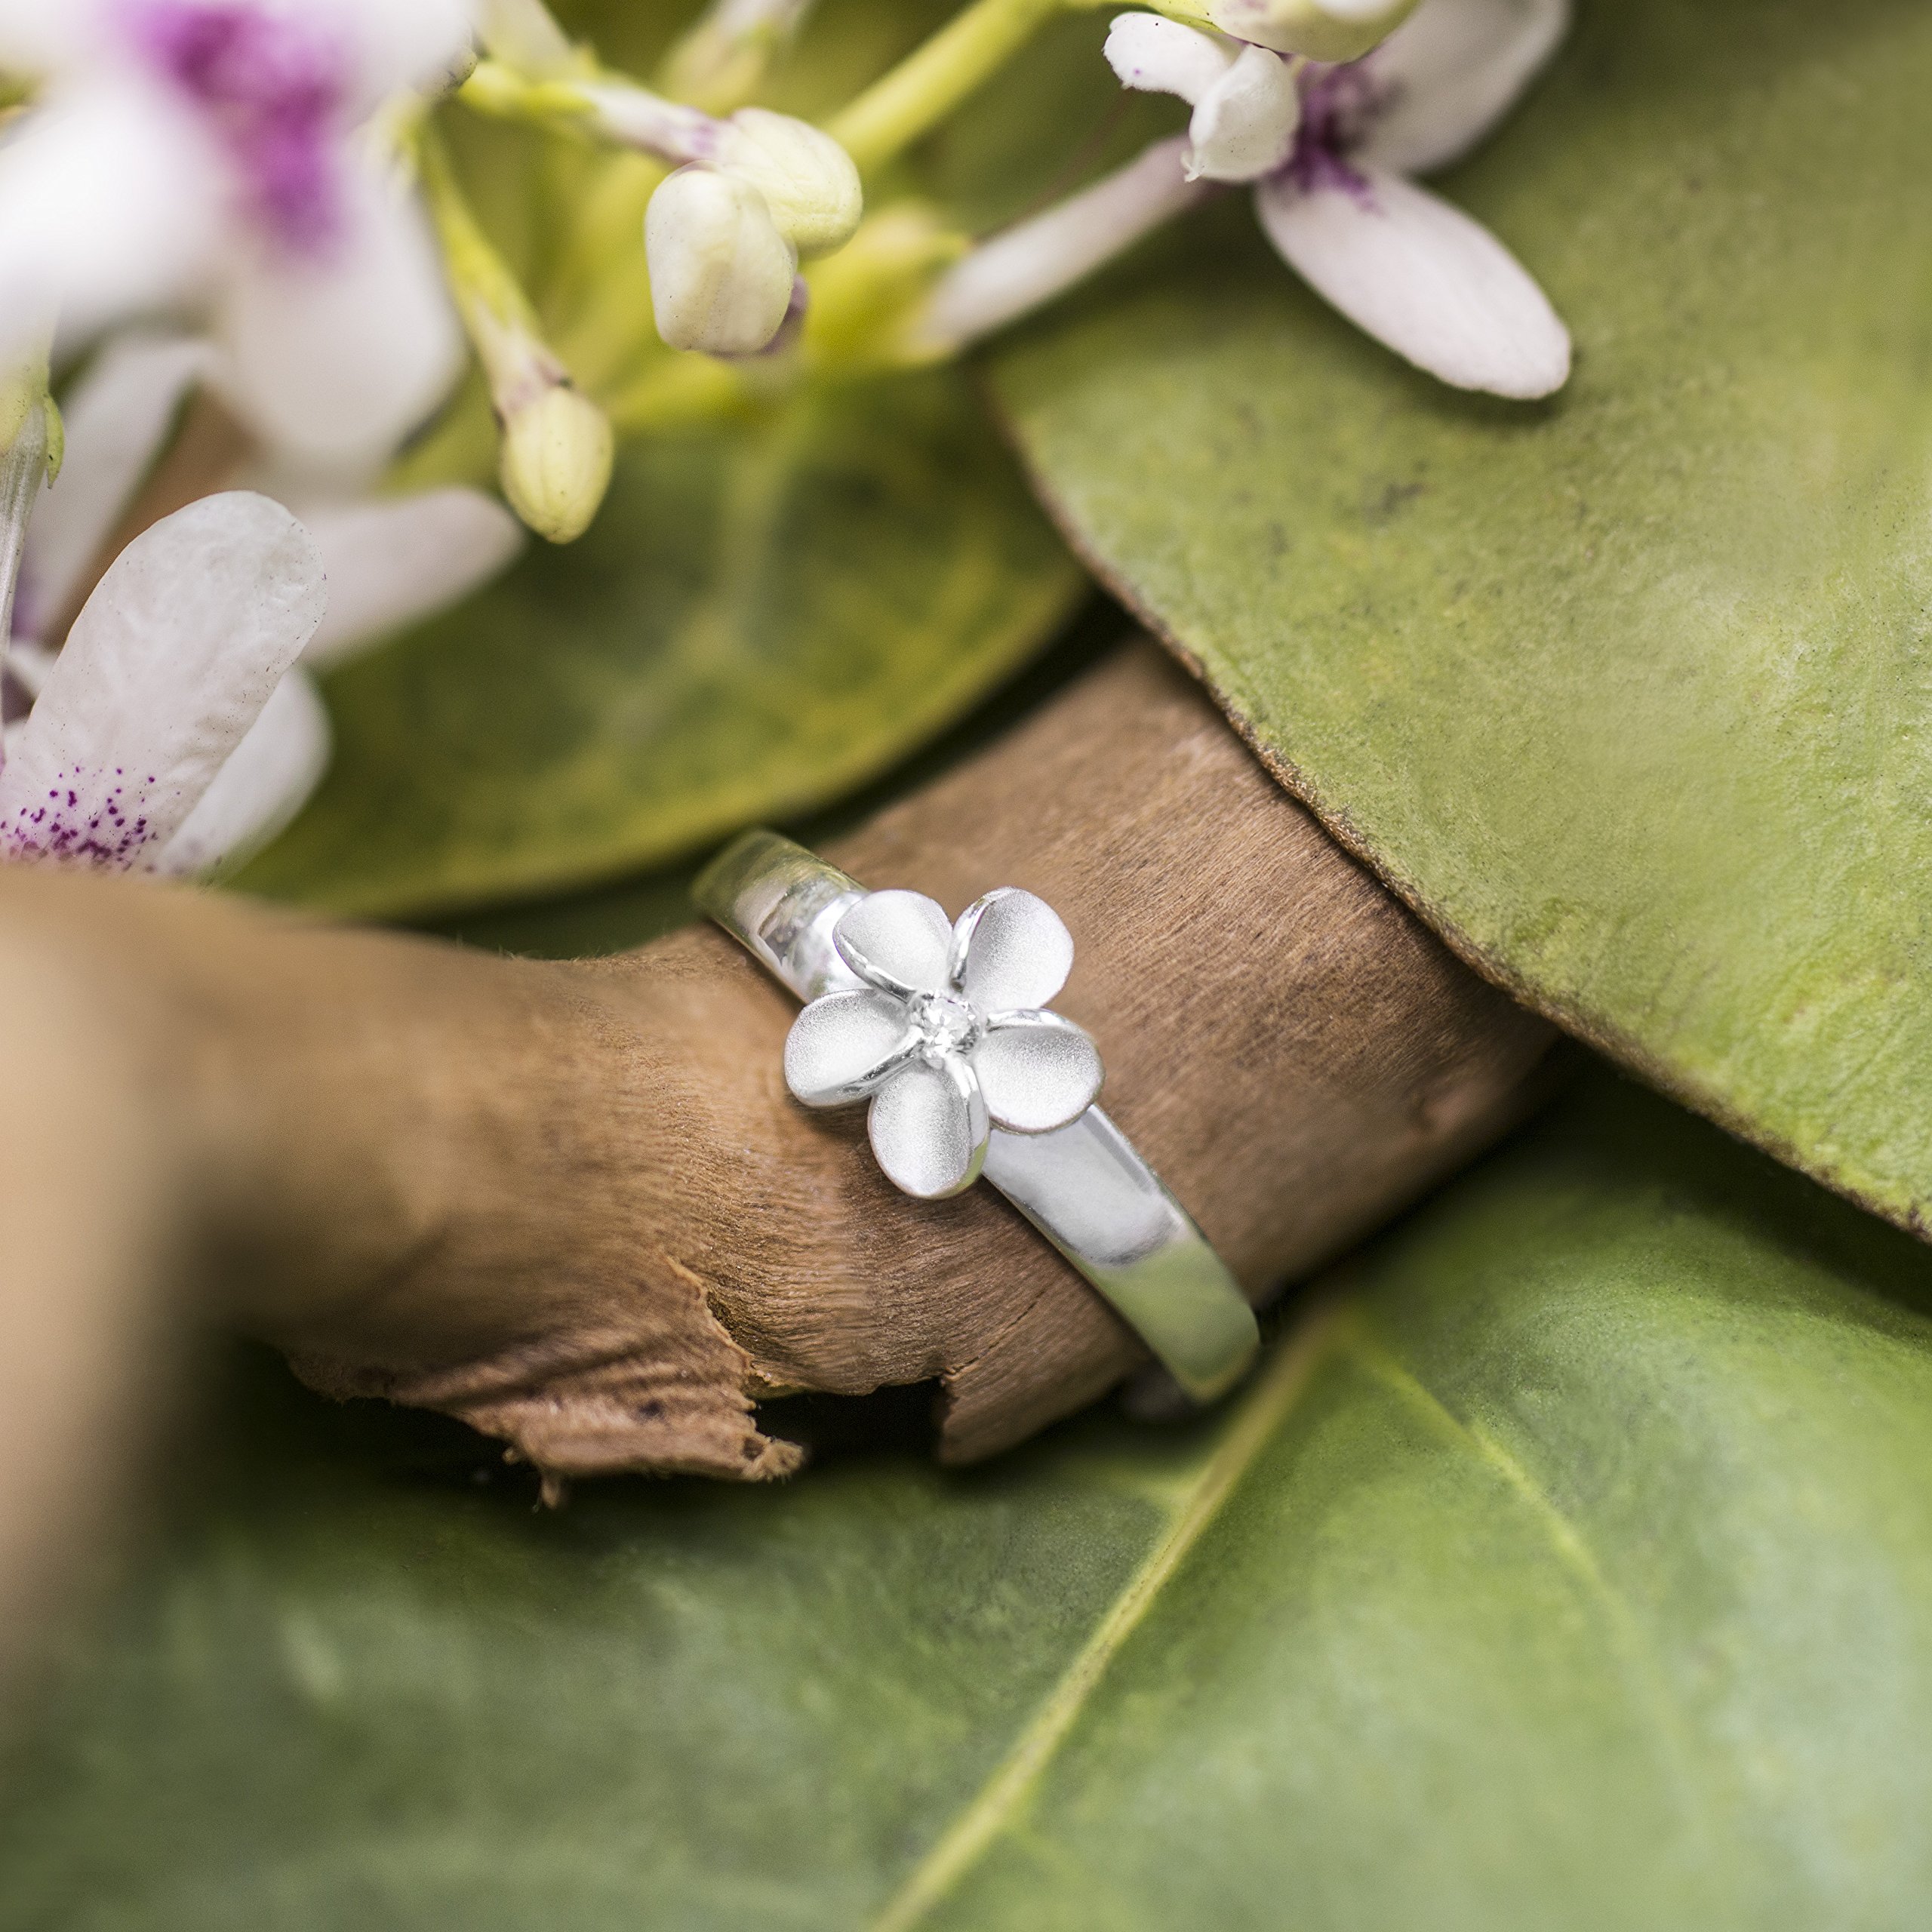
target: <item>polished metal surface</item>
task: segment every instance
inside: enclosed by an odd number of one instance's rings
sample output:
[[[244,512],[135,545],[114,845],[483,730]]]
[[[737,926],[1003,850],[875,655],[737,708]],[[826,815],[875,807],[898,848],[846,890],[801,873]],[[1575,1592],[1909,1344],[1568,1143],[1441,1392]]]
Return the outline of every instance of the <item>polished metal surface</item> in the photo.
[[[1072,940],[1056,914],[1035,895],[1008,888],[986,894],[954,921],[923,894],[867,890],[793,841],[762,829],[743,835],[706,869],[693,888],[699,904],[807,1004],[786,1048],[787,1084],[804,1105],[841,1107],[869,1100],[869,1131],[882,1170],[906,1192],[937,1201],[963,1191],[984,1174],[1130,1324],[1191,1398],[1206,1402],[1239,1380],[1259,1346],[1255,1316],[1231,1275],[1180,1204],[1094,1100],[1103,1078],[1098,1051],[1081,1028],[1048,1009],[1072,964]]]

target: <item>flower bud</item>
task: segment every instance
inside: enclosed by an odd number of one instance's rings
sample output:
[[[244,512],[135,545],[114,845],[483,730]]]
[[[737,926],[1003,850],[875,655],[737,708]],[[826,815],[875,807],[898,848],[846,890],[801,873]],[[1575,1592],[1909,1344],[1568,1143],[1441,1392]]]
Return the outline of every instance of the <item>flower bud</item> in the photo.
[[[602,411],[572,386],[561,383],[545,389],[512,414],[503,426],[499,475],[506,497],[524,524],[552,543],[569,543],[583,534],[601,504],[610,481],[613,458],[613,432]]]
[[[842,246],[857,228],[863,212],[863,192],[857,169],[843,147],[830,136],[800,119],[761,109],[742,109],[723,125],[712,162],[713,165],[759,192],[779,232],[802,258],[826,254]]]
[[[702,166],[689,166],[674,173],[657,187],[646,211],[645,238],[655,318],[660,336],[672,347],[727,355],[753,355],[767,346],[783,324],[792,301],[797,260],[760,190],[743,179]]]
[[[1413,12],[1417,0],[1202,0],[1198,15],[1190,9],[1162,9],[1186,13],[1235,38],[1279,52],[1299,54],[1327,63],[1357,60],[1377,45]]]

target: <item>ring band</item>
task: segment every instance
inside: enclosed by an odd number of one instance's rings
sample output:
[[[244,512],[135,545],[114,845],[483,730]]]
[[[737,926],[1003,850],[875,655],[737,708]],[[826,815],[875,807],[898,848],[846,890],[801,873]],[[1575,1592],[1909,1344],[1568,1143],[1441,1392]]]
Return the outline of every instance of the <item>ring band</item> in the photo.
[[[716,857],[694,883],[696,903],[807,1005],[786,1046],[787,1084],[808,1106],[852,1105],[870,1098],[872,1141],[888,1177],[906,1191],[934,1199],[960,1191],[983,1173],[1132,1327],[1189,1397],[1204,1404],[1224,1392],[1246,1371],[1259,1346],[1257,1319],[1233,1277],[1186,1211],[1091,1097],[1100,1084],[1099,1054],[1081,1029],[1046,1009],[1072,962],[1072,943],[1055,914],[1031,894],[1002,888],[950,923],[934,902],[909,892],[873,892],[793,841],[761,829],[743,834]]]

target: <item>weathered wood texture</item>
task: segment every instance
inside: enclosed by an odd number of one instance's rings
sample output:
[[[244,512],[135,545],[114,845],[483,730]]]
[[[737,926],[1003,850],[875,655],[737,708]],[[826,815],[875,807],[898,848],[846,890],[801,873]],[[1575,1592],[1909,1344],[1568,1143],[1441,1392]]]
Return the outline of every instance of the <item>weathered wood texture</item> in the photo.
[[[992,1453],[1094,1398],[1143,1358],[1131,1334],[991,1189],[922,1204],[885,1184],[865,1146],[862,1116],[808,1115],[787,1097],[780,1062],[794,1005],[721,934],[697,928],[614,960],[563,964],[500,959],[427,940],[327,927],[196,891],[11,870],[0,875],[0,931],[29,934],[66,986],[82,990],[137,1114],[163,1120],[190,1242],[234,1320],[281,1345],[315,1386],[445,1409],[509,1441],[557,1475],[635,1468],[760,1478],[790,1470],[797,1453],[758,1429],[755,1401],[779,1390],[853,1392],[937,1377],[943,1386],[941,1454],[961,1461]],[[1257,1296],[1343,1247],[1487,1142],[1521,1111],[1552,1034],[1460,965],[1266,777],[1195,687],[1150,645],[1135,644],[988,750],[876,820],[832,854],[869,884],[918,887],[955,910],[994,884],[1027,886],[1063,912],[1080,951],[1061,1008],[1093,1029],[1108,1060],[1107,1104]]]

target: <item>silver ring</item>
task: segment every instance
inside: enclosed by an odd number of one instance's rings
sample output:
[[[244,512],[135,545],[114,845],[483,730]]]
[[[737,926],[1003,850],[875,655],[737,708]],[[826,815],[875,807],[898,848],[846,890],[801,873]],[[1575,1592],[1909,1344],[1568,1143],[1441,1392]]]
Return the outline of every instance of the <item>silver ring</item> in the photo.
[[[697,903],[806,1004],[786,1041],[784,1072],[793,1096],[811,1108],[869,1104],[870,1142],[888,1180],[915,1197],[939,1201],[963,1192],[984,1174],[1099,1291],[1195,1401],[1210,1401],[1240,1379],[1259,1347],[1257,1319],[1234,1278],[1188,1214],[1094,1101],[1103,1077],[1099,1051],[1082,1028],[1048,1010],[1072,968],[1074,943],[1057,914],[1034,894],[1011,888],[989,892],[953,922],[932,899],[906,891],[872,891],[789,839],[758,829],[736,839],[697,878]]]

